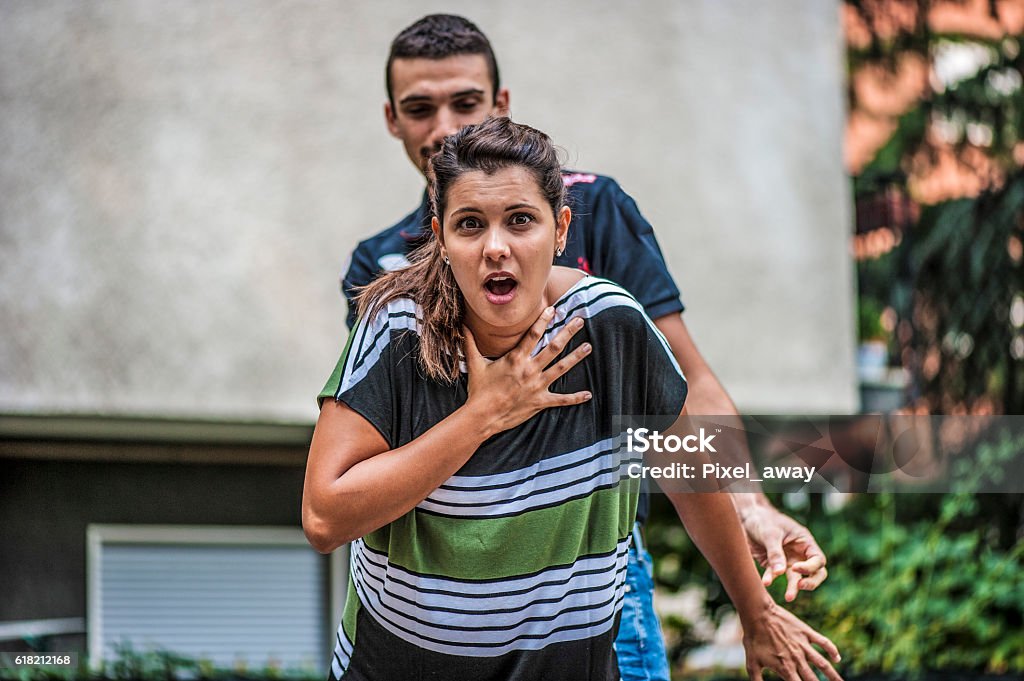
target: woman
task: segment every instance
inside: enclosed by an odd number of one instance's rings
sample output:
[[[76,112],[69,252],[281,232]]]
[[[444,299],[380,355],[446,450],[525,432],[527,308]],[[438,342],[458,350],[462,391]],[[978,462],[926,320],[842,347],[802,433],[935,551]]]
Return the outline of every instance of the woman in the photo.
[[[334,679],[618,679],[612,644],[624,586],[625,557],[636,504],[636,481],[624,480],[617,416],[646,415],[663,428],[681,414],[687,386],[665,343],[637,303],[615,284],[550,264],[565,242],[570,221],[556,151],[543,133],[498,117],[450,136],[432,160],[433,239],[413,259],[410,268],[381,276],[361,296],[361,319],[321,397],[323,406],[310,449],[303,500],[303,525],[313,546],[324,553],[352,540],[350,591],[330,673]],[[812,642],[838,657],[833,644],[775,605],[760,584],[729,499],[723,494],[671,494],[695,541],[721,575],[743,621],[752,678],[766,665],[793,679],[813,680],[810,663],[839,678]]]

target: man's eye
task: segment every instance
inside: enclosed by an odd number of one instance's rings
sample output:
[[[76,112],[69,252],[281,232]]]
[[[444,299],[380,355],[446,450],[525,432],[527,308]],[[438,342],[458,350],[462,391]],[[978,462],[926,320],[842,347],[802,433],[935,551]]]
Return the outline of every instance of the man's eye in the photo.
[[[533,221],[533,216],[526,213],[517,213],[511,217],[510,224],[517,225],[526,225]]]
[[[479,103],[477,100],[460,100],[454,103],[454,108],[461,112],[468,112],[472,111],[476,109]]]
[[[432,111],[429,107],[414,107],[405,110],[406,115],[415,118],[422,118],[430,115]]]

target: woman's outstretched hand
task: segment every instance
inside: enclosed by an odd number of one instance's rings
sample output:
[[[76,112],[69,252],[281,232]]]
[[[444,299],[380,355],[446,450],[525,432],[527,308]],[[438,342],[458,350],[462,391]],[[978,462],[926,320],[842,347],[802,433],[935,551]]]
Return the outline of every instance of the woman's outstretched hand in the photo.
[[[465,341],[464,348],[468,372],[468,405],[475,405],[481,414],[486,414],[486,421],[481,424],[489,436],[516,427],[546,408],[580,404],[590,399],[591,395],[588,391],[566,394],[553,393],[548,389],[553,382],[568,371],[591,352],[590,343],[582,344],[557,362],[552,364],[571,339],[583,326],[583,318],[573,318],[535,357],[531,355],[553,316],[554,310],[548,306],[513,349],[497,360],[489,360],[481,355],[470,330],[464,326]]]
[[[835,664],[841,660],[837,647],[826,637],[815,630],[791,613],[773,603],[768,609],[752,623],[744,623],[744,646],[746,653],[747,672],[751,681],[762,681],[763,669],[769,669],[787,681],[818,681],[811,666],[819,668],[830,681],[843,681],[827,658],[813,646],[819,646]]]

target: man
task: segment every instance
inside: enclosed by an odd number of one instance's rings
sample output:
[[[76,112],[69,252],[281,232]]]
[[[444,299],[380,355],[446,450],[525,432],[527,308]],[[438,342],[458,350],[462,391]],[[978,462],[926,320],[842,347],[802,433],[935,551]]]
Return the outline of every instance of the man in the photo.
[[[509,91],[501,87],[497,63],[487,37],[464,17],[431,14],[399,33],[392,44],[386,71],[388,99],[383,108],[389,132],[402,142],[410,161],[425,175],[429,156],[438,149],[443,138],[466,125],[478,123],[490,115],[509,114]],[[620,283],[636,297],[668,341],[689,382],[688,410],[691,415],[736,415],[738,411],[694,345],[682,318],[683,306],[651,228],[631,198],[610,178],[588,173],[565,172],[563,179],[569,191],[573,217],[568,243],[555,264],[579,268]],[[787,580],[786,600],[791,601],[800,589],[813,590],[826,578],[825,557],[808,530],[772,507],[762,494],[747,493],[731,495],[756,559],[765,569],[764,584],[785,573]],[[616,647],[622,679],[669,679],[664,645],[653,609],[650,557],[644,549],[639,525],[648,513],[646,494],[641,500],[627,574],[627,589]],[[355,324],[355,294],[381,272],[405,265],[407,253],[430,236],[430,208],[425,193],[419,207],[398,223],[358,245],[342,278],[342,288],[349,305],[348,326]]]

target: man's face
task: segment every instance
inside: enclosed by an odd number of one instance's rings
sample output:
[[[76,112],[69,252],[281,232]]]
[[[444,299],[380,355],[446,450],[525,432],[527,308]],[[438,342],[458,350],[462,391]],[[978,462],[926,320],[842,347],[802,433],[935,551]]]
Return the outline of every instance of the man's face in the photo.
[[[492,101],[492,84],[485,57],[481,55],[458,55],[441,59],[396,59],[392,62],[391,73],[393,108],[390,102],[385,104],[385,112],[389,133],[402,141],[409,158],[424,176],[428,157],[439,149],[443,138],[465,126],[482,122],[489,115],[508,115],[508,91],[502,88]]]

